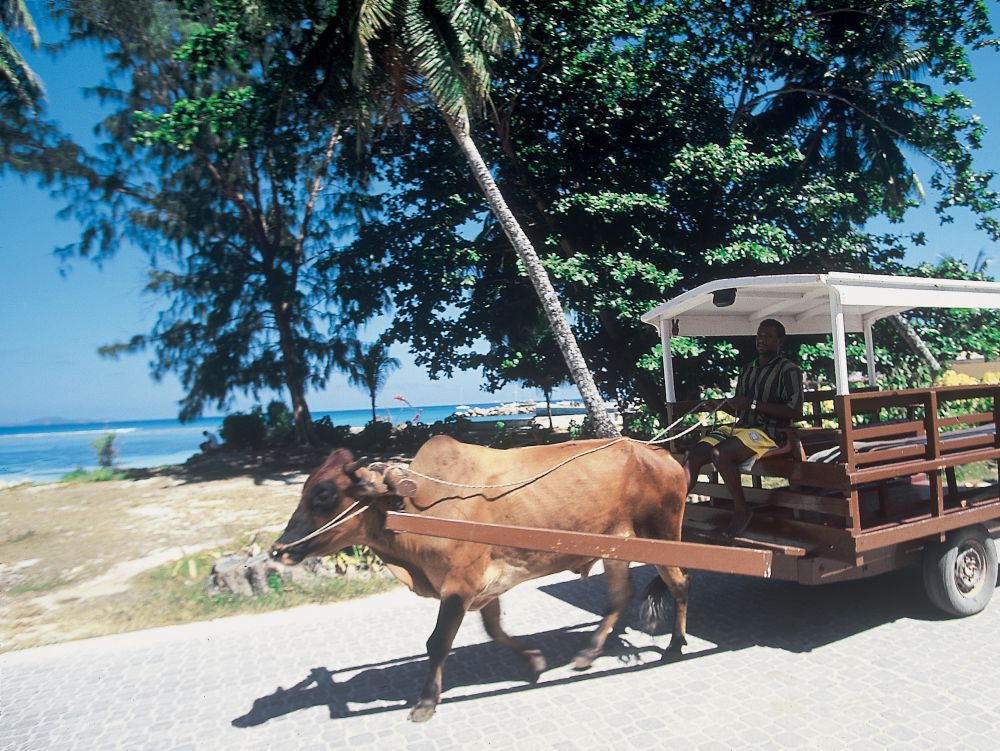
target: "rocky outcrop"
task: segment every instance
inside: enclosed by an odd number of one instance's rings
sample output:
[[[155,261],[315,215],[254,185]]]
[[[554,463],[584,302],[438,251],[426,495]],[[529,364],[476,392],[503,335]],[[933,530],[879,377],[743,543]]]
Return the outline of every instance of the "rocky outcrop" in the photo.
[[[205,583],[206,594],[211,597],[222,595],[253,596],[259,597],[287,586],[293,586],[308,589],[321,579],[343,576],[366,576],[389,575],[379,559],[365,549],[356,554],[343,551],[336,555],[308,558],[295,566],[287,566],[262,554],[258,543],[236,552],[224,554],[217,559]]]

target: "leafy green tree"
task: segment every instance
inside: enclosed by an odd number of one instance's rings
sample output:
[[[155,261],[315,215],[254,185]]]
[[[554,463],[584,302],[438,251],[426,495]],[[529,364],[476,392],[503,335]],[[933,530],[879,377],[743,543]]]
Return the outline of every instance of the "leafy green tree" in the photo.
[[[430,105],[442,116],[488,206],[523,266],[521,272],[530,279],[572,376],[600,434],[617,435],[617,430],[608,415],[550,280],[532,244],[501,193],[472,136],[472,112],[483,105],[490,83],[489,68],[491,60],[518,41],[518,28],[512,16],[495,0],[359,0],[347,3],[268,6],[265,14],[271,25],[287,29],[306,29],[311,32],[296,49],[289,49],[312,92],[326,97],[331,82],[341,82],[346,60],[350,66],[352,87],[362,96],[360,112],[366,119],[389,123],[408,118],[414,108]],[[214,0],[217,13],[229,5],[229,0]],[[247,15],[253,15],[258,6],[246,6]]]
[[[387,347],[381,342],[366,344],[355,341],[351,343],[350,352],[346,362],[349,383],[353,386],[366,390],[370,398],[373,424],[377,421],[376,408],[377,394],[383,389],[390,374],[401,366],[400,360],[389,355]]]
[[[101,152],[84,160],[85,177],[70,180],[65,192],[86,229],[80,240],[63,253],[101,260],[129,241],[147,253],[153,268],[147,290],[167,302],[151,332],[101,350],[110,356],[147,349],[153,350],[152,374],[157,378],[176,372],[187,392],[180,409],[181,420],[193,419],[210,403],[225,409],[234,394],[283,389],[289,394],[297,441],[315,442],[306,391],[324,385],[343,348],[338,332],[328,324],[330,279],[317,274],[315,260],[329,251],[337,234],[348,230],[363,208],[343,178],[342,159],[353,159],[353,151],[342,148],[346,111],[318,106],[305,87],[289,87],[284,50],[309,32],[273,30],[239,4],[203,9],[198,4],[179,14],[174,5],[156,0],[73,0],[66,11],[74,38],[104,42],[109,80],[98,90],[105,102],[121,104],[103,123]],[[225,45],[236,29],[242,30],[240,49],[232,53]],[[220,93],[210,94],[205,80],[218,85]]]
[[[496,369],[499,379],[490,385],[500,386],[508,382],[517,382],[529,388],[541,390],[545,399],[550,428],[553,427],[551,408],[552,395],[555,388],[569,381],[564,362],[548,328],[543,321],[538,321],[535,325],[521,331],[517,338],[507,338],[504,343],[505,355]],[[493,354],[497,354],[495,344]]]
[[[997,197],[970,159],[980,142],[981,127],[953,86],[970,75],[967,49],[987,43],[991,32],[981,3],[864,3],[782,2],[762,5],[691,0],[670,4],[620,1],[591,4],[511,2],[522,26],[522,53],[499,61],[487,111],[491,126],[476,133],[503,190],[553,277],[605,394],[640,397],[656,410],[663,404],[656,335],[638,318],[655,303],[719,276],[821,270],[902,272],[903,238],[865,232],[865,222],[879,215],[899,218],[915,198],[914,166],[904,156],[929,157],[933,184],[946,193],[941,216],[960,204],[976,212],[985,231],[992,232]],[[449,146],[415,114],[409,139],[388,132],[379,140],[384,213],[362,229],[354,249],[340,256],[341,278],[376,275],[396,303],[394,336],[411,342],[434,372],[488,364],[472,345],[481,336],[496,344],[510,336],[524,302],[517,267],[498,259],[503,230],[490,218]],[[675,342],[683,396],[707,386],[726,387],[739,354],[729,343]]]

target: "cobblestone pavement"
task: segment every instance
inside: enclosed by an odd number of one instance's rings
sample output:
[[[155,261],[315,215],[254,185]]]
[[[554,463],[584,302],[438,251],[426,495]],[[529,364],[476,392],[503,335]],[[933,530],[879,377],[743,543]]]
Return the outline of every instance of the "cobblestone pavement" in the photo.
[[[437,604],[401,590],[359,601],[161,629],[0,655],[0,749],[206,749],[376,749],[809,748],[834,749],[934,748],[995,749],[1000,745],[1000,662],[997,658],[1000,601],[978,616],[953,621],[939,617],[925,599],[917,570],[906,570],[871,580],[812,588],[780,582],[705,574],[693,575],[688,647],[681,661],[660,663],[669,635],[650,637],[626,626],[590,671],[575,673],[570,664],[604,605],[603,577],[594,575],[587,584],[563,575],[520,587],[504,597],[505,622],[511,633],[526,636],[545,651],[551,667],[534,686],[526,683],[522,667],[510,653],[488,640],[477,615],[467,617],[446,667],[443,701],[429,724],[408,723],[406,706],[416,697],[427,669],[422,647],[433,625]],[[638,590],[654,574],[650,567],[635,567],[632,576]]]

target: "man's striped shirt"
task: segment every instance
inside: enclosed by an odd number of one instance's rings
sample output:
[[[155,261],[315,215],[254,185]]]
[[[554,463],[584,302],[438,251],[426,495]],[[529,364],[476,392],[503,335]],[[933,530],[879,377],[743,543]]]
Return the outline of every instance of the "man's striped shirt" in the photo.
[[[764,365],[759,365],[757,358],[746,365],[739,375],[736,391],[737,396],[743,395],[759,404],[765,403],[785,405],[801,413],[803,396],[802,375],[798,366],[780,354]],[[791,421],[767,415],[749,409],[737,415],[739,427],[761,429],[779,444],[784,443],[786,436],[778,430],[788,427]]]

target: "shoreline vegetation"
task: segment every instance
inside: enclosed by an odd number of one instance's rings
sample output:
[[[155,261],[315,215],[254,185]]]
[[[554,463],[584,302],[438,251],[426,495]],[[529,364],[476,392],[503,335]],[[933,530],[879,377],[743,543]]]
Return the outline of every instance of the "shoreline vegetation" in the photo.
[[[209,596],[204,588],[213,564],[218,557],[257,545],[262,549],[277,537],[294,508],[308,473],[322,462],[330,449],[283,446],[259,449],[217,450],[193,455],[182,464],[149,468],[109,469],[105,482],[87,482],[85,477],[42,483],[24,483],[0,488],[0,589],[5,592],[4,618],[0,620],[0,652],[162,626],[364,596],[396,586],[395,580],[383,574],[366,572],[308,583],[277,584],[263,597]],[[536,417],[532,423],[552,440],[565,440],[579,416],[554,417],[555,430],[548,434],[548,418]],[[380,456],[412,457],[416,447]],[[503,431],[502,419],[486,423],[488,431]],[[364,452],[375,461],[379,451]]]

